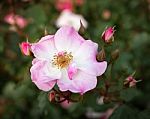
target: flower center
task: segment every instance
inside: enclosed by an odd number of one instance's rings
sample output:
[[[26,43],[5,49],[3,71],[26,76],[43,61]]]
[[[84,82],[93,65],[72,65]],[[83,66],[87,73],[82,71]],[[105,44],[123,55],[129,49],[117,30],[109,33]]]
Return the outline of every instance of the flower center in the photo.
[[[58,54],[53,56],[54,57],[52,61],[52,64],[58,67],[58,68],[62,68],[60,69],[67,67],[70,63],[72,61],[73,57],[70,51],[69,55],[67,52],[59,52]]]

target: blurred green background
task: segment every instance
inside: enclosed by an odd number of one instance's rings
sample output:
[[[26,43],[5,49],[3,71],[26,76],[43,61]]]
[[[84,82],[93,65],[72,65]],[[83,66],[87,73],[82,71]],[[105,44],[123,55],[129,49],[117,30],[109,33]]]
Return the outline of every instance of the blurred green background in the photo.
[[[59,104],[56,104],[49,102],[47,93],[41,91],[31,82],[29,69],[31,65],[32,58],[30,57],[23,56],[19,48],[19,43],[26,40],[26,34],[28,37],[30,42],[34,42],[44,35],[45,26],[49,34],[54,34],[57,29],[55,25],[55,22],[61,12],[55,8],[56,1],[52,0],[1,0],[0,3],[0,118],[3,119],[94,119],[106,119],[99,116],[89,116],[92,115],[101,114],[116,104],[113,102],[106,104],[98,104],[97,100],[101,97],[94,93],[85,95],[83,102],[76,103],[66,109]],[[136,71],[136,75],[135,76],[137,80],[143,80],[137,84],[137,89],[127,90],[122,93],[122,97],[125,101],[122,105],[118,107],[110,118],[111,119],[150,119],[150,79],[149,81],[150,73],[150,0],[85,0],[82,6],[76,6],[74,10],[75,13],[82,14],[88,23],[88,27],[86,31],[86,37],[87,37],[100,44],[102,42],[100,38],[102,33],[106,26],[116,26],[115,39],[115,46],[120,49],[120,56],[115,65],[113,72],[113,79],[122,76],[122,71],[124,75],[124,78]],[[5,15],[12,10],[17,14],[19,14],[31,22],[23,29],[12,30],[11,25],[7,24],[4,20]],[[109,54],[105,55],[109,57]]]

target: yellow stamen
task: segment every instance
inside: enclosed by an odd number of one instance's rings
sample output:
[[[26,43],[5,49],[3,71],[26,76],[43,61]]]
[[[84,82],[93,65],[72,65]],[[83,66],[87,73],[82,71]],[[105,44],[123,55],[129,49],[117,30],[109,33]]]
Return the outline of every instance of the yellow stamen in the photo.
[[[58,68],[62,68],[60,69],[67,67],[70,63],[72,61],[73,57],[70,51],[69,55],[67,52],[63,52],[61,53],[59,55],[59,52],[56,56],[55,54],[54,57],[52,61],[52,64],[58,67]]]

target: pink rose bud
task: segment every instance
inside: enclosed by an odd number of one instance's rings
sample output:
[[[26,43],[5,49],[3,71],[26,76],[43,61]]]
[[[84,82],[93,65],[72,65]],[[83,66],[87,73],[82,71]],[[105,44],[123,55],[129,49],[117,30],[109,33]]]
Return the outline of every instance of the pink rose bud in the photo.
[[[106,29],[102,34],[102,36],[101,36],[105,43],[112,43],[114,40],[114,36],[113,38],[114,32],[115,32],[114,27],[110,27]]]
[[[31,45],[30,43],[26,42],[21,42],[23,43],[19,44],[21,51],[24,55],[29,56],[31,53],[30,49]]]
[[[132,87],[136,86],[136,83],[142,80],[136,81],[132,76],[130,76],[126,78],[124,84],[126,86]]]
[[[11,13],[7,14],[4,18],[4,21],[9,24],[12,25],[16,25],[20,28],[22,29],[23,28],[27,26],[28,22],[26,19],[19,15],[17,15],[13,13]]]
[[[16,16],[16,24],[21,28],[25,28],[27,26],[28,22],[26,19],[21,16],[17,15]]]
[[[73,103],[68,101],[67,99],[66,101],[65,101],[59,104],[65,109],[69,109],[73,104]]]
[[[56,95],[55,91],[51,91],[48,96],[50,102],[51,102],[55,101],[55,97]]]
[[[105,61],[106,57],[105,51],[103,47],[102,48],[101,50],[96,56],[97,61]]]
[[[116,60],[119,56],[120,51],[118,50],[120,49],[115,49],[111,54],[111,56],[112,60]]]

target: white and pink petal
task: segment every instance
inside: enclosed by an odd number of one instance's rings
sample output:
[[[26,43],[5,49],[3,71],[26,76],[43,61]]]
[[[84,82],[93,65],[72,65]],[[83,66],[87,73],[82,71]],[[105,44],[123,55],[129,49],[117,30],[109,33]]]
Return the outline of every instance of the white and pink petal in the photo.
[[[36,59],[33,60],[37,62],[34,62],[34,64],[31,68],[30,70],[31,74],[31,78],[33,82],[37,85],[38,85],[39,88],[40,84],[42,87],[45,83],[45,85],[48,84],[49,84],[50,86],[51,82],[56,82],[57,79],[60,79],[61,75],[61,73],[59,69],[52,67],[51,66],[49,62],[45,61],[36,61]],[[42,88],[41,86],[40,90]],[[44,88],[43,89],[44,91]]]
[[[54,86],[56,82],[55,79],[54,81],[44,82],[39,82],[41,81],[34,82],[37,87],[41,90],[46,91],[46,92],[52,89]]]
[[[52,59],[54,55],[57,51],[55,47],[54,40],[54,36],[50,35],[47,36],[43,37],[42,37],[40,41],[36,43],[34,43],[31,45],[31,49],[35,57],[42,60],[51,60]]]
[[[84,72],[80,70],[78,72],[74,77],[72,81],[73,81],[72,85],[73,86],[69,88],[70,91],[76,93],[84,94],[86,92],[95,88],[97,84],[97,77]]]
[[[70,89],[68,88],[70,88],[72,84],[72,80],[70,80],[68,74],[67,69],[63,69],[61,70],[62,72],[62,78],[61,76],[60,80],[57,80],[57,84],[58,86],[61,91],[66,91]]]
[[[74,53],[74,58],[75,62],[80,62],[89,61],[93,61],[94,60],[95,62],[98,47],[98,44],[93,42],[90,40],[85,40],[80,46],[77,50],[75,54]]]
[[[76,32],[74,28],[69,26],[64,26],[60,28],[56,33],[54,37],[55,41],[55,43],[56,47],[59,52],[62,51],[72,52],[76,52],[76,51],[82,43],[84,40],[78,33],[79,32]]]
[[[105,61],[101,62],[93,61],[94,62],[90,61],[84,61],[86,62],[81,62],[77,64],[78,69],[79,69],[87,73],[95,76],[99,76],[103,74],[106,70],[107,66],[107,62]]]

